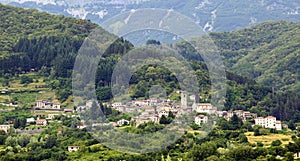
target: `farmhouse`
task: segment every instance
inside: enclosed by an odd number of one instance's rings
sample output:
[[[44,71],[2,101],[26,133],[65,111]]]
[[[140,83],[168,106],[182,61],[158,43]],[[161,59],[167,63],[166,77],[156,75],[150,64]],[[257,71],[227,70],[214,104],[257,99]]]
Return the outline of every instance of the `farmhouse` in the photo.
[[[34,123],[35,121],[35,119],[33,118],[27,118],[26,121],[26,123],[31,124],[29,123]]]
[[[0,125],[0,130],[2,130],[6,132],[7,134],[10,128],[10,125]]]
[[[203,115],[199,115],[195,117],[195,123],[198,125],[200,125],[208,122],[208,116]]]
[[[273,116],[268,116],[264,118],[262,117],[255,118],[255,125],[259,125],[265,128],[269,128],[278,130],[282,130],[282,128],[281,121],[275,119],[277,118]]]
[[[120,119],[122,120],[117,121],[117,123],[119,126],[128,125],[129,125],[130,122],[129,121],[125,119]]]
[[[39,109],[52,109],[59,110],[61,108],[60,105],[61,104],[57,104],[44,100],[37,100],[36,103],[36,108]]]
[[[47,120],[45,119],[40,119],[36,121],[36,125],[45,126],[47,125]]]
[[[68,151],[70,152],[77,151],[81,148],[78,146],[68,146]]]
[[[196,111],[198,113],[203,113],[212,114],[216,114],[217,112],[217,108],[212,106],[212,104],[208,103],[195,103],[192,105],[193,111]]]

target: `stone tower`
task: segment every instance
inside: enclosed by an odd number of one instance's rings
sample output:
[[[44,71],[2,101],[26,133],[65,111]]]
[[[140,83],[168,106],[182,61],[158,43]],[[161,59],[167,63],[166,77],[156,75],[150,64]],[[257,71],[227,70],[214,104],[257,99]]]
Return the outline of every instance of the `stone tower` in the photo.
[[[187,108],[187,97],[188,97],[186,92],[185,91],[181,91],[181,107],[183,108]]]

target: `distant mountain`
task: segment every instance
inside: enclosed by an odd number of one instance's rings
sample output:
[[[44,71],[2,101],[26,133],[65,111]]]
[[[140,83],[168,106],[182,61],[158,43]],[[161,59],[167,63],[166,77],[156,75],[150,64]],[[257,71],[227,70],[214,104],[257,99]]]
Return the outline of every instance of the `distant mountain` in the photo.
[[[150,8],[155,8],[172,9],[190,17],[197,23],[201,25],[205,31],[230,31],[240,29],[250,25],[252,25],[269,20],[279,20],[300,21],[300,0],[245,0],[241,1],[233,0],[190,0],[186,1],[178,0],[84,0],[77,1],[69,0],[0,0],[0,3],[8,4],[25,8],[34,8],[56,14],[63,14],[65,15],[83,19],[89,19],[96,23],[100,23],[116,15],[133,9]]]
[[[278,21],[274,22],[266,22],[256,26],[250,27],[237,31],[221,33],[212,33],[210,34],[221,51],[228,69],[240,75],[246,76],[254,79],[258,82],[266,85],[275,87],[275,89],[288,90],[292,90],[299,93],[300,91],[300,23],[296,23],[284,21]]]

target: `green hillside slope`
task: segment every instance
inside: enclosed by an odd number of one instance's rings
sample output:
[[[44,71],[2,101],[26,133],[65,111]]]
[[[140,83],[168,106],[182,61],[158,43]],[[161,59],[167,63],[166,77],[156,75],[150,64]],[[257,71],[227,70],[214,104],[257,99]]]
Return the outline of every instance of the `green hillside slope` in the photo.
[[[96,25],[88,21],[81,20],[72,18],[68,18],[64,16],[58,15],[52,15],[36,10],[27,10],[19,8],[2,5],[0,3],[0,47],[1,55],[6,52],[12,50],[15,44],[16,44],[20,37],[24,37],[31,38],[45,36],[66,36],[71,37],[77,35],[77,37],[87,36],[90,30],[96,26]]]
[[[273,86],[277,89],[288,90],[292,90],[298,92],[300,91],[300,85],[299,81],[300,75],[300,23],[295,23],[283,21],[277,21],[275,22],[266,22],[253,27],[246,28],[238,31],[221,33],[212,33],[211,35],[220,49],[229,70],[241,75],[247,76],[254,79],[258,82],[269,86]]]

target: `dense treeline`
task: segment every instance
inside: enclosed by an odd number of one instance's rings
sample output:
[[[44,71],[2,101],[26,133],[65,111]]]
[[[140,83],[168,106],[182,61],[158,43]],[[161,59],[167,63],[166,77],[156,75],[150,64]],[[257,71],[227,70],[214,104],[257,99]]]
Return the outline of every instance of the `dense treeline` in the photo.
[[[269,94],[256,106],[260,107],[257,110],[265,111],[266,112],[277,117],[278,118],[282,120],[290,121],[295,122],[300,122],[300,95],[296,93],[292,92],[282,93],[283,92],[278,92],[273,94]]]
[[[69,37],[76,36],[80,38],[87,36],[90,30],[91,30],[97,26],[90,22],[85,20],[81,20],[73,18],[68,18],[64,16],[60,15],[51,15],[45,12],[41,12],[37,10],[16,8],[16,7],[7,6],[0,4],[0,18],[2,23],[0,25],[0,46],[1,56],[5,56],[9,55],[9,53],[20,39],[25,37],[32,38],[44,36],[60,36],[58,37],[71,36]]]
[[[224,59],[226,65],[229,70],[241,75],[246,75],[247,77],[255,79],[259,83],[269,86],[273,86],[277,89],[286,90],[284,91],[291,90],[299,93],[300,89],[299,82],[300,77],[299,72],[300,57],[299,54],[300,46],[299,42],[300,36],[300,23],[289,22],[285,21],[277,21],[273,22],[267,22],[240,30],[231,32],[217,33],[211,33],[210,35],[219,49]]]
[[[53,66],[56,70],[61,72],[55,72],[55,76],[60,77],[69,77],[71,76],[64,71],[73,69],[74,60],[77,52],[81,45],[83,40],[78,38],[76,39],[68,37],[58,37],[52,36],[48,37],[46,36],[44,37],[34,38],[30,39],[26,38],[21,38],[15,46],[13,51],[14,55],[4,58],[0,60],[1,64],[1,68],[2,72],[6,73],[23,72],[28,72],[32,69],[40,70],[43,67],[49,68]],[[61,71],[61,69],[65,69]]]

